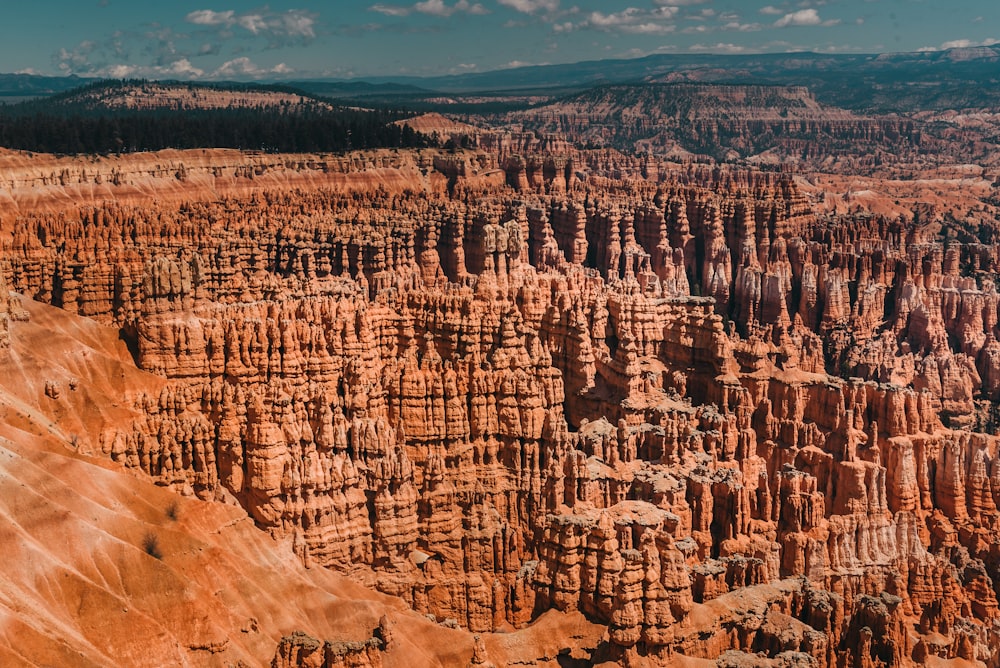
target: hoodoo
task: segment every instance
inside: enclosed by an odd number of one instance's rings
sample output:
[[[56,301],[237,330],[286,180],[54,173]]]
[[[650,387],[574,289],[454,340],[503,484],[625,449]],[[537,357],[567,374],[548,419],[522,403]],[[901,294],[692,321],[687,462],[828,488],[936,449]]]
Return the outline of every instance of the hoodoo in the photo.
[[[1000,55],[990,44],[944,55],[744,57],[702,65],[695,55],[607,63],[597,87],[592,63],[581,63],[562,88],[544,92],[548,67],[522,71],[526,86],[468,92],[465,75],[427,87],[304,80],[301,87],[137,81],[104,83],[0,109],[0,242],[0,665],[269,666],[276,668],[575,666],[863,667],[934,666],[1000,668],[1000,114],[986,83],[981,104],[942,109],[953,88],[940,73],[975,79]],[[559,9],[558,2],[463,2],[372,6],[378,17],[475,19],[507,10],[559,22],[558,34],[630,26],[638,37],[669,19],[715,25],[716,10],[678,2],[608,14]],[[281,15],[266,7],[254,12],[196,10],[186,20],[206,33],[268,35],[274,50],[320,38],[309,11]],[[813,7],[791,12],[768,6],[774,27],[833,28]],[[831,71],[856,73],[860,92],[845,89]],[[889,94],[923,101],[911,112],[891,106]]]

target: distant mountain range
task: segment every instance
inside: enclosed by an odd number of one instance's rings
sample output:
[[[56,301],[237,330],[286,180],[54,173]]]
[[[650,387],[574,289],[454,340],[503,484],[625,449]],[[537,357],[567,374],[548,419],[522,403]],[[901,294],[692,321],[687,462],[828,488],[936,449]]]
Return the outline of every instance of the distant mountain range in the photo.
[[[600,86],[529,109],[487,117],[487,122],[532,130],[543,134],[566,137],[578,146],[597,148],[611,147],[630,153],[647,153],[683,159],[749,160],[757,164],[803,164],[834,157],[840,160],[854,159],[859,141],[864,143],[866,158],[874,154],[908,157],[920,147],[921,135],[915,122],[899,116],[863,116],[838,107],[818,103],[806,87],[701,83],[643,83],[637,84],[612,84]]]
[[[1000,106],[1000,47],[977,47],[925,52],[881,54],[838,54],[792,53],[748,55],[664,54],[634,59],[589,61],[569,64],[535,66],[437,77],[371,77],[364,80],[295,80],[282,83],[314,95],[366,104],[380,104],[418,109],[462,112],[522,108],[600,85],[626,83],[723,83],[807,86],[819,102],[857,111],[887,112],[968,107]],[[0,74],[0,97],[44,97],[69,90],[93,80],[70,77],[50,77],[22,74]]]
[[[559,86],[589,86],[601,83],[614,83],[646,80],[672,74],[714,78],[738,75],[756,78],[793,77],[806,84],[804,77],[823,72],[875,74],[889,72],[917,72],[923,78],[936,76],[941,69],[949,69],[961,74],[988,72],[997,75],[996,65],[1000,60],[1000,46],[992,47],[958,48],[951,50],[878,54],[822,54],[805,52],[789,53],[726,55],[714,54],[658,54],[636,59],[599,60],[565,64],[532,66],[438,77],[370,77],[367,82],[407,84],[444,92],[465,92],[485,90]]]
[[[543,93],[553,96],[569,94],[603,84],[654,82],[663,83],[683,82],[806,86],[820,102],[859,111],[887,112],[999,105],[1000,101],[1000,47],[977,47],[923,52],[880,54],[838,54],[792,53],[748,55],[664,54],[635,59],[590,61],[570,64],[536,66],[430,78],[400,77],[369,78],[364,82],[343,82],[339,91],[321,89],[330,82],[296,81],[290,84],[313,93],[338,97],[398,102],[444,95],[461,96],[487,92],[526,96]]]
[[[0,103],[4,102],[4,98],[19,98],[48,96],[70,90],[95,80],[75,76],[61,77],[45,76],[26,74],[6,74],[0,73]]]

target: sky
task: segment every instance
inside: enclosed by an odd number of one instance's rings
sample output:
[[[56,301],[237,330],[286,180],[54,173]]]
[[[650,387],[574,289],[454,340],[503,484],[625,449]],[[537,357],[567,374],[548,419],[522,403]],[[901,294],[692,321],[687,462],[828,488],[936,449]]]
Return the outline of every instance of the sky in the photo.
[[[225,80],[427,76],[486,71],[521,66],[644,56],[657,53],[744,53],[808,51],[839,53],[879,53],[1000,44],[1000,2],[993,0],[628,0],[619,3],[584,0],[404,0],[361,1],[272,0],[266,4],[236,0],[7,0],[0,29],[0,71],[55,75]]]

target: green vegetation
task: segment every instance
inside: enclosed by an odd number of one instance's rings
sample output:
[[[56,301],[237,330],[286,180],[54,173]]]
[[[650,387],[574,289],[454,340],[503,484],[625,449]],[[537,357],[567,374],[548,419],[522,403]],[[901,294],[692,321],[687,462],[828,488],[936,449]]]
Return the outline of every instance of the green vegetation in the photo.
[[[115,88],[144,82],[102,82],[48,98],[0,108],[0,146],[23,150],[63,154],[123,153],[166,149],[231,148],[272,152],[332,152],[381,147],[416,147],[426,145],[427,140],[410,128],[392,123],[410,114],[401,111],[384,109],[355,109],[330,105],[314,97],[303,105],[277,105],[241,108],[179,110],[172,108],[142,110],[110,108],[100,103],[101,94],[113,94]],[[287,87],[268,86],[225,89],[296,93]]]

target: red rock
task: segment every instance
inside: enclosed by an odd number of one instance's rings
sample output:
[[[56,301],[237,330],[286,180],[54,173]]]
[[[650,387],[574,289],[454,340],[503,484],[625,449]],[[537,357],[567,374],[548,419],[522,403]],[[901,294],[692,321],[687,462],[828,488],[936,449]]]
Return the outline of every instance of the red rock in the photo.
[[[270,535],[287,541],[308,567],[327,566],[400,598],[420,614],[479,633],[528,625],[546,610],[581,612],[607,627],[611,655],[621,661],[732,652],[800,653],[828,665],[865,665],[880,657],[984,660],[997,641],[996,563],[1000,469],[989,409],[997,391],[997,296],[986,277],[1000,259],[977,244],[929,244],[913,221],[865,215],[820,216],[788,175],[696,166],[672,167],[607,151],[577,152],[547,136],[483,133],[477,152],[361,154],[283,169],[259,156],[238,165],[258,174],[252,187],[223,179],[217,189],[145,204],[123,184],[106,187],[123,201],[94,208],[53,199],[13,222],[4,216],[3,278],[9,288],[121,328],[141,367],[164,378],[162,387],[123,396],[131,417],[85,439],[90,449],[179,491],[237,503]],[[275,665],[342,665],[377,660],[376,643],[349,647],[290,637],[280,644]],[[68,376],[37,380],[38,399],[75,401]],[[187,179],[200,179],[239,155],[193,155]],[[0,291],[0,325],[8,338],[19,326],[18,298]],[[479,666],[503,660],[488,637],[461,658]],[[117,172],[126,183],[151,167],[132,157]]]

